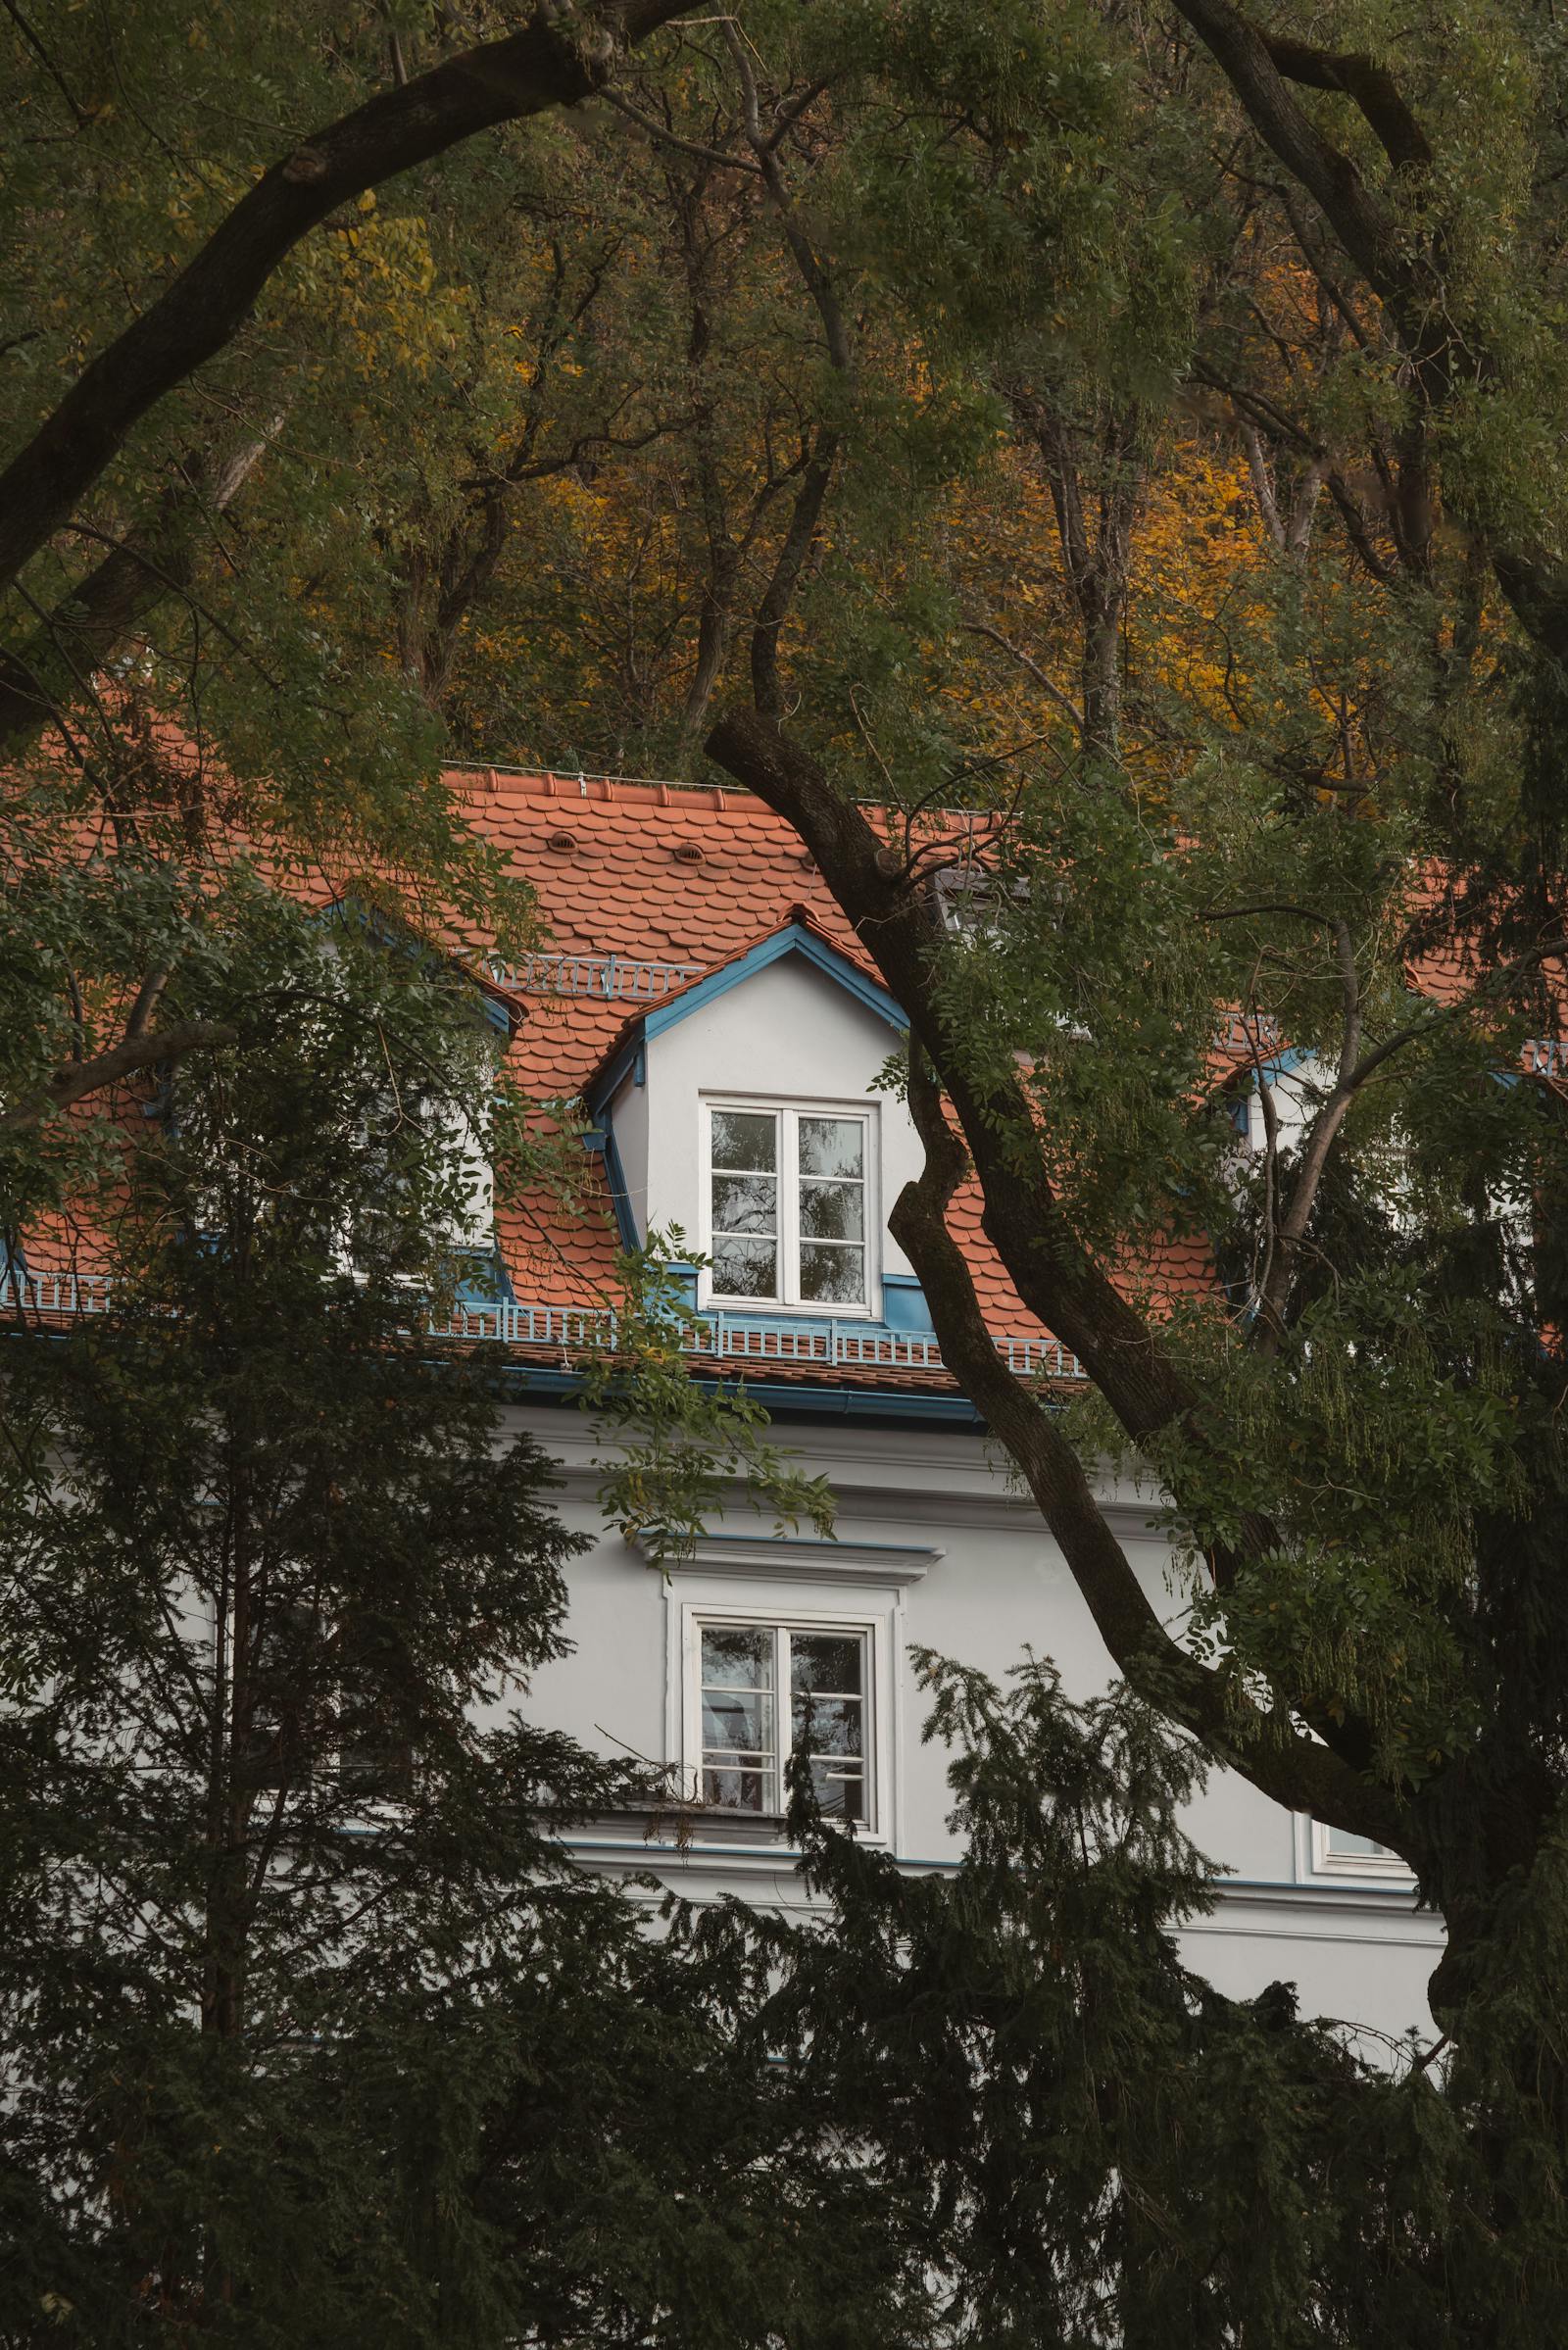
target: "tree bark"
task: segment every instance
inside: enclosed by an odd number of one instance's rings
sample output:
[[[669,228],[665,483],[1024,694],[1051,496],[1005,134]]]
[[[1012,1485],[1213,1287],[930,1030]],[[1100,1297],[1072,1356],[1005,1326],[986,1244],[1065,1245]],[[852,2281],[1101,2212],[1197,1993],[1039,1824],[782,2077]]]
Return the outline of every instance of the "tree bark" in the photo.
[[[237,1042],[237,1030],[225,1023],[186,1020],[156,1032],[141,1032],[125,1037],[120,1044],[88,1059],[64,1065],[33,1096],[0,1112],[0,1135],[14,1135],[35,1127],[49,1114],[56,1113],[140,1070],[202,1050],[212,1050]]]
[[[232,340],[275,269],[299,240],[341,205],[487,128],[589,98],[609,81],[620,54],[689,9],[692,0],[601,0],[589,16],[574,21],[541,5],[521,31],[465,52],[308,135],[265,173],[157,300],[94,360],[0,479],[0,589],[11,583],[30,557],[65,523],[147,410]]]
[[[921,892],[909,884],[859,810],[843,800],[811,759],[765,716],[732,710],[707,739],[709,755],[793,824],[910,1021],[911,1064],[924,1053],[954,1107],[984,1194],[983,1226],[1025,1304],[1077,1355],[1135,1444],[1183,1424],[1198,1438],[1198,1396],[1187,1385],[1146,1321],[1083,1248],[1054,1195],[1022,1086],[1006,1080],[980,1090],[968,1075],[961,1040],[950,1030],[933,978],[941,933]],[[946,1360],[1023,1472],[1120,1670],[1194,1733],[1274,1798],[1402,1850],[1406,1826],[1389,1794],[1364,1776],[1365,1725],[1322,1726],[1323,1743],[1306,1739],[1286,1722],[1255,1714],[1253,1738],[1239,1738],[1224,1687],[1164,1632],[1093,1497],[1079,1464],[1030,1392],[1007,1371],[987,1335],[964,1260],[946,1228],[944,1211],[956,1182],[955,1161],[914,1085],[910,1101],[927,1151],[927,1178],[901,1197],[893,1226],[922,1281]],[[1249,1552],[1273,1547],[1272,1529],[1250,1520],[1241,1538]]]
[[[220,513],[229,505],[275,434],[276,423],[216,466],[202,454],[182,462],[145,525],[127,534],[50,612],[29,640],[17,651],[0,653],[0,761],[15,759],[54,720],[63,703],[122,648],[136,627],[170,596],[186,596],[196,572],[196,531],[203,512]]]

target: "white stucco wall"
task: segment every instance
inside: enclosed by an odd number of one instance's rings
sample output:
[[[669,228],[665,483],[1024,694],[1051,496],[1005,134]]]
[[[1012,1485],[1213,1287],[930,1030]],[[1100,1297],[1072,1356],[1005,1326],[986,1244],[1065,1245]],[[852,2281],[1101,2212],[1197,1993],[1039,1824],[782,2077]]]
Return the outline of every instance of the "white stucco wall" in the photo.
[[[907,1580],[879,1584],[872,1564],[856,1577],[793,1581],[787,1553],[754,1572],[737,1568],[662,1576],[602,1522],[594,1502],[593,1431],[576,1410],[543,1408],[527,1416],[568,1476],[564,1513],[597,1540],[570,1571],[572,1655],[538,1675],[529,1709],[590,1745],[680,1769],[691,1698],[681,1645],[690,1610],[728,1608],[763,1619],[867,1624],[881,1674],[872,1710],[877,1727],[878,1836],[911,1867],[954,1864],[944,1754],[921,1739],[924,1710],[906,1653],[918,1643],[1004,1677],[1027,1645],[1055,1659],[1070,1694],[1103,1687],[1110,1664],[1086,1607],[1032,1503],[1017,1492],[980,1433],[935,1423],[919,1430],[853,1422],[778,1428],[775,1436],[834,1488],[841,1542],[903,1546]],[[908,1273],[885,1227],[897,1191],[920,1169],[920,1150],[903,1103],[871,1089],[896,1041],[891,1027],[803,956],[791,954],[688,1014],[647,1044],[643,1083],[628,1074],[608,1108],[637,1228],[682,1226],[694,1250],[704,1243],[703,1102],[714,1097],[775,1104],[851,1103],[875,1119],[873,1220],[881,1225],[881,1272]],[[1215,1913],[1182,1935],[1187,1961],[1231,1993],[1254,1992],[1279,1978],[1298,1983],[1301,2007],[1394,2036],[1428,2024],[1424,1987],[1441,1945],[1441,1928],[1400,1885],[1314,1874],[1311,1831],[1233,1775],[1215,1774],[1193,1812],[1191,1835],[1224,1875]],[[687,1847],[637,1821],[601,1823],[581,1848],[603,1867],[648,1869],[699,1898],[724,1891],[791,1907],[803,1898],[777,1832],[735,1815],[703,1815]],[[1183,1607],[1137,1493],[1108,1496],[1112,1519],[1146,1587],[1169,1620]],[[1302,1120],[1301,1082],[1287,1075],[1275,1099],[1291,1140]],[[723,1529],[759,1527],[739,1497]],[[942,1557],[921,1568],[909,1559],[934,1547]]]
[[[772,1103],[845,1103],[871,1110],[875,1126],[882,1270],[908,1273],[907,1261],[886,1233],[886,1218],[901,1187],[920,1170],[920,1151],[906,1110],[896,1098],[870,1089],[898,1040],[894,1029],[800,955],[790,954],[688,1015],[648,1043],[644,1085],[626,1078],[609,1107],[628,1195],[641,1233],[678,1223],[697,1248],[705,1209],[700,1104],[714,1096]]]
[[[525,1416],[567,1474],[564,1515],[600,1538],[570,1572],[572,1654],[537,1676],[528,1710],[605,1751],[629,1751],[653,1763],[680,1763],[682,1703],[674,1625],[688,1603],[831,1621],[848,1612],[878,1625],[893,1678],[895,1741],[881,1821],[894,1850],[911,1866],[952,1864],[944,1754],[921,1740],[924,1706],[907,1660],[910,1643],[928,1645],[1003,1677],[1028,1644],[1054,1658],[1072,1694],[1104,1686],[1109,1661],[1072,1580],[1031,1504],[1011,1491],[982,1436],[952,1428],[776,1427],[774,1436],[834,1486],[841,1541],[941,1550],[941,1559],[899,1590],[880,1587],[873,1572],[852,1581],[787,1583],[778,1573],[662,1577],[602,1523],[594,1502],[593,1429],[575,1409],[541,1408]],[[1279,1979],[1297,1982],[1303,2013],[1339,2017],[1376,2035],[1429,2028],[1424,1987],[1441,1946],[1441,1926],[1401,1886],[1312,1879],[1307,1828],[1233,1775],[1216,1774],[1195,1807],[1189,1829],[1200,1850],[1225,1870],[1215,1913],[1181,1936],[1186,1960],[1226,1991],[1249,1994]],[[686,1848],[644,1839],[641,1822],[600,1823],[582,1848],[602,1866],[647,1869],[701,1899],[727,1889],[751,1900],[794,1906],[802,1899],[785,1851],[748,1822],[709,1814]],[[1136,1496],[1124,1495],[1111,1512],[1150,1591],[1173,1614],[1160,1543],[1147,1536]],[[726,1527],[756,1530],[758,1518],[738,1506]]]

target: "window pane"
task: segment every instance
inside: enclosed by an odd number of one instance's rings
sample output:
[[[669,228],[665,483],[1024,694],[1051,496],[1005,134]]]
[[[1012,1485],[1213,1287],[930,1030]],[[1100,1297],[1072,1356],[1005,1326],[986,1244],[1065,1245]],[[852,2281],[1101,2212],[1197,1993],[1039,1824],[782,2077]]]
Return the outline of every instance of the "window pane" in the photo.
[[[1398,1857],[1388,1847],[1364,1836],[1331,1826],[1326,1831],[1327,1849],[1336,1855],[1347,1857],[1372,1857],[1392,1860]]]
[[[769,1691],[733,1689],[707,1689],[703,1699],[703,1736],[705,1750],[717,1749],[759,1761],[772,1754],[772,1703]]]
[[[712,1165],[714,1169],[768,1171],[776,1169],[776,1119],[774,1114],[714,1110],[711,1114]]]
[[[705,1687],[713,1685],[759,1689],[770,1688],[772,1673],[773,1634],[760,1627],[705,1627],[702,1631],[702,1679]]]
[[[714,1234],[733,1233],[770,1236],[776,1233],[777,1178],[765,1175],[715,1175],[712,1184],[712,1223]]]
[[[778,1297],[776,1246],[772,1240],[724,1237],[715,1239],[712,1249],[712,1288],[716,1296],[769,1298]]]
[[[804,1238],[859,1242],[863,1237],[863,1186],[858,1183],[802,1179],[800,1199],[800,1229]]]
[[[390,1801],[411,1802],[416,1790],[416,1772],[413,1750],[406,1745],[382,1744],[357,1737],[340,1744],[337,1770],[341,1787],[356,1794]]]
[[[827,1770],[813,1761],[811,1768],[812,1783],[817,1802],[824,1815],[862,1822],[865,1817],[863,1777],[858,1774]]]
[[[792,1703],[792,1734],[795,1747],[808,1752],[814,1761],[824,1757],[860,1757],[862,1753],[862,1706],[859,1698],[808,1696],[800,1693]]]
[[[799,1120],[799,1171],[803,1176],[862,1177],[864,1125],[860,1120],[802,1115]]]
[[[806,1300],[835,1304],[863,1303],[865,1296],[863,1252],[858,1247],[844,1247],[828,1243],[803,1241],[801,1248],[801,1297]]]
[[[703,1800],[710,1805],[758,1813],[767,1810],[770,1774],[761,1770],[724,1767],[705,1769],[703,1775]]]
[[[858,1694],[861,1691],[862,1642],[858,1637],[822,1634],[793,1634],[791,1639],[790,1679],[793,1691],[828,1691],[841,1694]]]

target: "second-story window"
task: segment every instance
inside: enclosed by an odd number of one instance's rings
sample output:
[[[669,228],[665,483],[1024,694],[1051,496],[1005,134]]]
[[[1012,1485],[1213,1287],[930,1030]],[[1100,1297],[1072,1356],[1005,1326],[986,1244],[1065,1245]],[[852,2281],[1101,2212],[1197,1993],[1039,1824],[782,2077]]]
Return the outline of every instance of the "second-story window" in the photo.
[[[869,1631],[858,1628],[721,1620],[695,1622],[697,1691],[700,1702],[700,1744],[691,1757],[701,1801],[714,1809],[776,1815],[785,1809],[790,1760],[808,1765],[817,1801],[825,1815],[866,1826],[871,1822],[866,1706]]]
[[[836,1109],[710,1104],[707,1109],[709,1232],[713,1298],[865,1311],[870,1300],[869,1114]]]

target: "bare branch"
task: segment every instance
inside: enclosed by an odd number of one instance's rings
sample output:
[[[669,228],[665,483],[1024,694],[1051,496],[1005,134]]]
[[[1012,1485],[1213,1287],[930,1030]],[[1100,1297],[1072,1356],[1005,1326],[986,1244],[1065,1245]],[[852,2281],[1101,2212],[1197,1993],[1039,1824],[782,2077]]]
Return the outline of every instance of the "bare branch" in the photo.
[[[825,423],[816,430],[779,554],[754,621],[751,652],[754,697],[759,710],[781,716],[784,701],[778,673],[778,639],[813,542],[841,443],[839,430]],[[777,157],[777,141],[763,132],[757,84],[748,53],[733,23],[725,19],[722,32],[742,85],[745,128],[786,243],[821,320],[830,366],[847,381],[853,372],[849,332],[828,272],[795,214]]]
[[[989,623],[965,620],[962,624],[966,631],[983,637],[995,644],[1026,671],[1048,697],[1072,722],[1081,735],[1084,725],[1083,713],[1026,650],[1015,645]]]
[[[761,177],[761,167],[758,162],[731,155],[676,134],[629,103],[617,93],[608,89],[599,93],[605,102],[660,143],[700,160],[704,160],[722,168]]]

